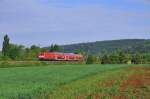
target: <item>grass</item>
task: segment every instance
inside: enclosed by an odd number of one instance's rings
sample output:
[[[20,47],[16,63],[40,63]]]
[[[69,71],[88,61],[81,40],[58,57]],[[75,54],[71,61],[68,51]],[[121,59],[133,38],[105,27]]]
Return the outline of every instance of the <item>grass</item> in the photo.
[[[127,77],[133,73],[133,71],[129,72],[126,69],[132,65],[55,65],[53,66],[48,66],[28,67],[24,67],[4,68],[0,68],[0,99],[53,99],[72,99],[76,98],[83,99],[93,99],[94,95],[98,95],[100,94],[105,96],[106,93],[110,96],[120,95],[117,90],[122,80],[127,79]],[[117,79],[114,83],[113,79]],[[112,81],[114,85],[110,85]],[[109,82],[110,79],[113,80]]]
[[[20,67],[32,67],[30,66],[34,67],[41,66],[56,65],[68,65],[66,64],[72,65],[70,64],[74,65],[85,64],[85,62],[81,61],[82,62],[74,61],[69,62],[71,61],[52,61],[54,62],[46,61],[40,61],[34,60],[36,61],[0,61],[0,68],[5,68]]]

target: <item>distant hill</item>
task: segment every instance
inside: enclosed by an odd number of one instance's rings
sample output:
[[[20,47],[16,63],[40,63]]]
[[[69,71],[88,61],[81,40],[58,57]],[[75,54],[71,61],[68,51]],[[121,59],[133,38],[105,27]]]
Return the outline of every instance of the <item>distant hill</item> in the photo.
[[[124,39],[122,40],[116,40],[104,41],[100,41],[85,43],[74,44],[68,45],[64,45],[60,47],[62,47],[62,51],[65,52],[75,52],[75,50],[80,50],[84,51],[89,54],[96,55],[101,55],[108,54],[119,51],[123,51],[128,52],[132,54],[137,53],[135,52],[145,53],[149,51],[150,51],[150,40],[148,39]]]

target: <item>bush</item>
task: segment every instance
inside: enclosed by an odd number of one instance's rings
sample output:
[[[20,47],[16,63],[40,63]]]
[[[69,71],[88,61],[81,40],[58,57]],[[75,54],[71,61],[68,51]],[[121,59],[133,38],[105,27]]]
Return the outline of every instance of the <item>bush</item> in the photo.
[[[88,56],[86,63],[87,64],[93,64],[95,60],[94,61],[94,57],[90,56]]]
[[[144,57],[140,54],[139,53],[135,54],[132,58],[132,63],[135,64],[141,64],[146,63],[143,61],[146,61],[142,58]]]
[[[0,60],[5,61],[10,61],[12,59],[7,56],[1,56]]]
[[[102,62],[100,63],[105,64],[111,64],[111,61],[109,56],[108,55],[104,55],[102,58]]]
[[[10,65],[8,61],[0,61],[0,68],[10,67],[8,66]]]

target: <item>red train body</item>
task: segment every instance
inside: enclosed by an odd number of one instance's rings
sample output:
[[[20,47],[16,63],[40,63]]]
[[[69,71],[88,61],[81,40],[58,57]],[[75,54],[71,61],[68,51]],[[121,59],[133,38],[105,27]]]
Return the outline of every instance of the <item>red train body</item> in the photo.
[[[83,60],[83,56],[78,54],[69,53],[65,53],[51,52],[42,52],[44,53],[40,53],[38,56],[39,59],[41,60],[45,60],[58,61],[79,61]]]

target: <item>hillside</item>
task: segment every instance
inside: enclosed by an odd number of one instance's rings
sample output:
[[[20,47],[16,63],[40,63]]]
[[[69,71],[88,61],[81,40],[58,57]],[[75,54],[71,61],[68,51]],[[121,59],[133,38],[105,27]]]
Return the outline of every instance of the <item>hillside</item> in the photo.
[[[85,43],[74,44],[68,45],[64,45],[60,47],[62,47],[62,51],[65,52],[75,52],[75,50],[80,50],[84,51],[89,54],[97,55],[101,55],[108,54],[118,51],[123,51],[128,52],[133,54],[137,52],[144,53],[148,52],[150,48],[150,40],[148,39],[125,39],[121,40],[116,40],[104,41],[100,41]]]

